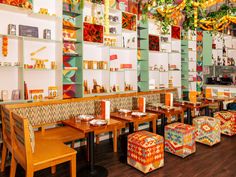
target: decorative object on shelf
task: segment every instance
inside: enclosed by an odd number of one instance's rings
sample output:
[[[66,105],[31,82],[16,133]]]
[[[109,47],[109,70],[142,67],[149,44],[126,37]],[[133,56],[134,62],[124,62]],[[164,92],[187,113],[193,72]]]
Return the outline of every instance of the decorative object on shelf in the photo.
[[[94,24],[84,23],[84,41],[92,42],[103,43],[103,26]]]
[[[48,29],[44,29],[43,34],[43,38],[46,39],[51,39],[51,30]]]
[[[136,19],[137,21],[136,16],[137,15],[126,13],[127,12],[122,12],[122,28],[125,29],[129,30],[136,31],[137,26],[136,22],[137,24]]]
[[[125,91],[132,91],[133,90],[133,86],[131,84],[127,84],[125,81]]]
[[[24,96],[25,100],[28,100],[29,96],[28,95],[28,87],[25,81],[24,82]]]
[[[118,46],[117,45],[117,39],[112,37],[104,37],[104,45],[114,47]]]
[[[49,15],[48,10],[49,9],[44,8],[40,8],[38,13],[40,14]]]
[[[33,37],[38,38],[38,27],[27,26],[23,25],[19,25],[19,36]]]
[[[58,96],[58,87],[54,86],[50,86],[49,88],[48,86],[48,97],[50,98],[54,98]]]
[[[154,51],[160,51],[160,49],[159,36],[149,35],[149,50]]]
[[[1,93],[1,98],[4,102],[5,101],[9,100],[9,95],[8,90],[2,90]]]
[[[35,61],[34,68],[35,69],[45,69],[46,68],[45,63],[46,62],[50,61],[47,59],[46,59],[32,58],[30,59]]]
[[[51,61],[51,69],[56,70],[57,69],[57,65],[55,61]]]
[[[117,9],[123,11],[128,11],[128,0],[117,0]]]
[[[5,57],[7,57],[8,53],[8,37],[7,36],[3,36],[2,41],[2,55]]]
[[[8,35],[16,35],[16,25],[12,24],[9,24],[8,27]]]
[[[12,100],[20,100],[20,90],[16,89],[17,90],[13,90],[12,93]]]
[[[181,33],[180,35],[181,31],[180,33],[180,27],[178,26],[171,26],[171,38],[176,39],[180,39],[181,37]]]
[[[109,21],[112,22],[118,23],[119,21],[119,17],[115,15],[109,15]]]
[[[0,0],[0,3],[6,4],[14,6],[23,7],[21,8],[31,9],[33,8],[33,4],[32,0]]]
[[[43,99],[44,95],[44,90],[42,89],[37,89],[33,90],[29,90],[30,96],[31,99],[35,101],[39,101]]]
[[[132,69],[132,64],[120,64],[120,68],[123,69]]]
[[[30,53],[31,56],[34,56],[38,53],[46,49],[48,47],[44,46],[40,48],[35,51]]]
[[[168,86],[169,88],[173,88],[174,87],[173,82],[173,76],[171,76],[168,81]]]
[[[98,84],[96,80],[97,79],[93,79],[93,86],[92,93],[103,93],[107,92],[105,88],[103,86],[99,85]]]

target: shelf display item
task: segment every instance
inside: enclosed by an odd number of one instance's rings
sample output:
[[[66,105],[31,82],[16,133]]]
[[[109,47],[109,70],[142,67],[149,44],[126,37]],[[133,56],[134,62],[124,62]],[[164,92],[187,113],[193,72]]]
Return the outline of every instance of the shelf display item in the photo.
[[[8,27],[8,35],[16,35],[16,25],[12,24],[9,24]]]
[[[2,55],[5,57],[7,57],[8,53],[8,38],[9,37],[5,36],[2,38]]]
[[[78,55],[78,53],[76,51],[76,44],[67,42],[64,42],[63,49],[64,54],[69,54]]]
[[[19,36],[32,37],[38,38],[39,34],[38,33],[38,27],[28,26],[23,25],[19,25]]]
[[[58,87],[54,86],[50,86],[49,88],[48,86],[48,97],[50,97],[54,98],[58,96]]]
[[[129,30],[136,31],[137,23],[136,25],[137,21],[136,23],[137,18],[136,20],[136,15],[131,14],[123,12],[122,13],[122,28],[125,29]]]
[[[76,91],[77,89],[76,85],[72,84],[68,84],[70,85],[63,85],[63,98],[66,99],[75,98],[76,96]]]
[[[32,58],[30,59],[35,61],[34,68],[35,69],[45,69],[46,67],[45,62],[48,62],[48,59],[42,59],[36,58]]]
[[[35,101],[39,101],[43,99],[44,97],[44,90],[42,89],[37,89],[33,90],[29,90],[30,96],[31,99]]]
[[[103,86],[99,85],[98,84],[96,80],[97,79],[93,79],[93,86],[92,93],[106,93],[107,91]]]
[[[51,30],[48,29],[44,29],[43,34],[43,38],[46,39],[51,39]]]
[[[9,100],[9,94],[7,90],[2,90],[1,93],[1,98],[4,102],[5,101]]]
[[[180,32],[180,30],[181,32],[180,27],[176,26],[171,26],[171,36],[173,39],[177,39],[180,40],[181,38]]]
[[[38,13],[40,14],[49,15],[48,10],[49,9],[44,8],[40,8]]]
[[[12,100],[20,100],[20,90],[16,89],[18,90],[13,90],[12,93]]]
[[[160,45],[159,36],[149,35],[149,50],[154,51],[160,51]]]
[[[103,36],[104,30],[103,26],[94,24],[84,23],[84,34],[83,32],[84,37],[84,41],[91,42],[103,43]]]

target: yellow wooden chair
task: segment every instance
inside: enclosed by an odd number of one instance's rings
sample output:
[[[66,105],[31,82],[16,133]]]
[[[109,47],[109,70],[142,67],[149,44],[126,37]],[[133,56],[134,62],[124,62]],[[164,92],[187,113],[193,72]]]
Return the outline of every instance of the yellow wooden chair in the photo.
[[[50,167],[54,167],[59,164],[69,161],[70,163],[70,171],[71,177],[76,177],[76,153],[77,153],[74,149],[70,148],[59,141],[53,140],[49,140],[35,139],[35,147],[32,134],[30,137],[30,127],[28,119],[20,117],[20,116],[12,112],[12,125],[11,123],[12,131],[11,135],[12,141],[12,157],[11,164],[10,177],[15,177],[16,167],[18,162],[26,171],[26,177],[34,177],[34,172],[43,169]]]

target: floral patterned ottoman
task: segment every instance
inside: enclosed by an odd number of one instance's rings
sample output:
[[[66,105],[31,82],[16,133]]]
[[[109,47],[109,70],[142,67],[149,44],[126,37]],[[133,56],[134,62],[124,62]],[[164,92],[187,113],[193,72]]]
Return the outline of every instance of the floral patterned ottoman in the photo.
[[[193,119],[193,124],[196,129],[196,141],[207,145],[212,146],[215,144],[219,143],[221,139],[221,133],[220,124],[220,120],[216,119],[212,117],[205,116],[201,116]]]
[[[214,118],[219,119],[221,123],[220,129],[221,127],[221,133],[227,135],[232,136],[236,134],[236,111],[222,111],[214,113]]]
[[[128,136],[128,151],[127,160],[128,164],[143,172],[143,173],[147,173],[164,166],[164,148],[163,137],[153,133],[145,131],[139,131]]]
[[[195,134],[196,131],[194,127],[193,126],[181,123],[175,123],[165,126],[165,151],[179,156],[183,158],[195,152],[196,151]]]

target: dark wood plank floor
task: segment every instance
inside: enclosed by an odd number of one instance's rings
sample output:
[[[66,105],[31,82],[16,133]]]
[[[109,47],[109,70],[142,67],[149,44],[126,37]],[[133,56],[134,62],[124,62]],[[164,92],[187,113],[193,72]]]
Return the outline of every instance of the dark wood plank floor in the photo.
[[[236,177],[236,136],[230,137],[223,136],[221,143],[214,146],[215,147],[210,147],[197,143],[197,152],[194,154],[184,159],[178,157],[167,153],[165,153],[165,166],[162,168],[150,173],[146,175],[143,174],[137,170],[129,166],[119,162],[118,154],[112,152],[112,144],[108,141],[101,142],[99,145],[96,145],[96,163],[107,168],[109,172],[109,177],[172,177]],[[43,170],[35,174],[35,177],[69,177],[69,164],[67,163],[58,166],[56,175],[50,175],[50,169]],[[80,148],[78,150],[78,154],[77,169],[86,164],[85,163],[85,148]],[[17,171],[17,177],[24,177],[25,173],[18,164]],[[5,177],[9,177],[9,166],[3,174],[0,173],[0,176]]]

